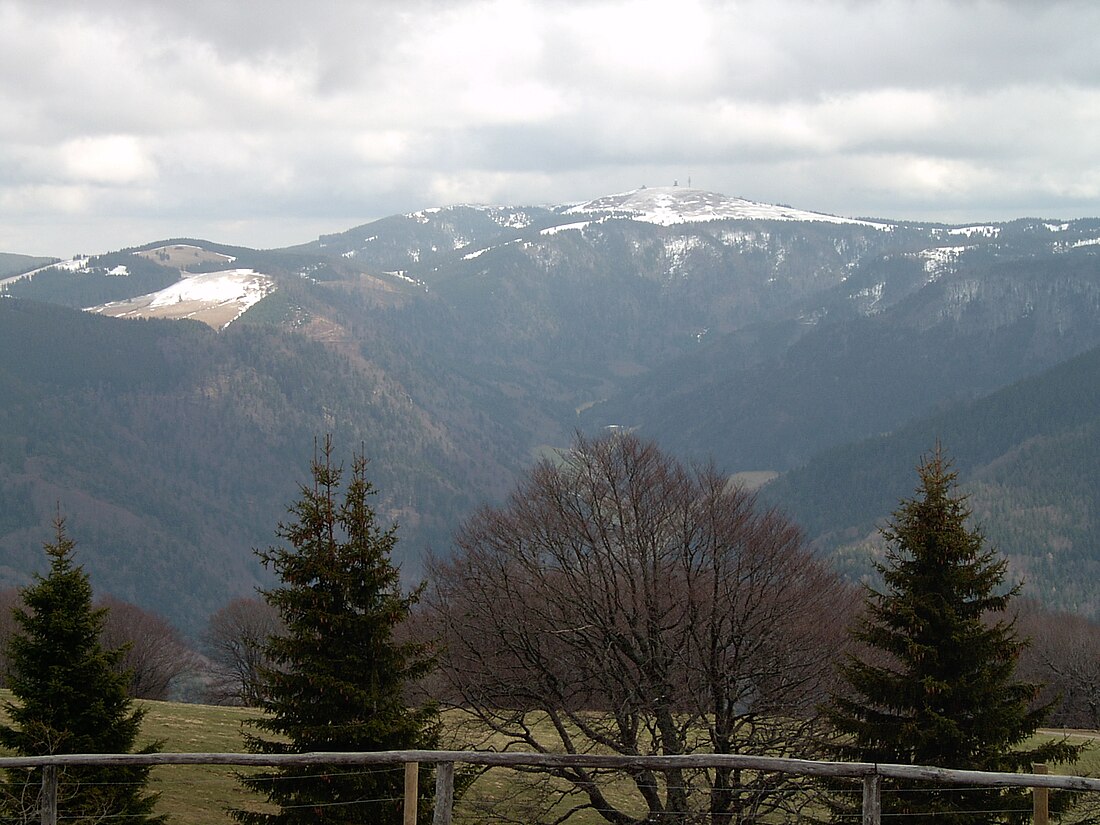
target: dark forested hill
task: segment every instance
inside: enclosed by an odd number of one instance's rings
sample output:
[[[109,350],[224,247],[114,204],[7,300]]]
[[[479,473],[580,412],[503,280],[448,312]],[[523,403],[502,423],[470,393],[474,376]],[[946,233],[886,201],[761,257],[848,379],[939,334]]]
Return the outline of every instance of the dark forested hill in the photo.
[[[446,541],[452,513],[474,506],[479,491],[494,488],[484,478],[471,490],[465,460],[475,445],[456,451],[448,436],[418,423],[404,392],[342,354],[307,337],[272,326],[239,325],[219,334],[196,322],[122,321],[15,299],[0,299],[0,386],[0,584],[22,583],[40,565],[44,528],[60,506],[96,588],[160,611],[192,631],[232,595],[250,592],[261,574],[250,548],[267,545],[306,473],[316,436],[330,432],[343,453],[365,448],[371,460],[371,476],[380,490],[379,512],[401,523],[400,553],[414,574],[427,543]],[[490,450],[481,459],[485,474],[494,474]]]
[[[1028,592],[1054,607],[1100,616],[1100,593],[1095,586],[1100,569],[1100,351],[1093,349],[1034,377],[1028,378],[980,399],[949,406],[932,416],[914,421],[892,433],[828,450],[764,488],[763,495],[792,514],[826,554],[834,555],[854,576],[869,573],[869,558],[879,551],[875,527],[884,523],[901,498],[911,495],[912,468],[940,442],[952,457],[977,519],[994,545],[1010,558],[1014,577],[1025,580]]]
[[[0,279],[4,279],[27,271],[53,263],[56,259],[0,252]]]

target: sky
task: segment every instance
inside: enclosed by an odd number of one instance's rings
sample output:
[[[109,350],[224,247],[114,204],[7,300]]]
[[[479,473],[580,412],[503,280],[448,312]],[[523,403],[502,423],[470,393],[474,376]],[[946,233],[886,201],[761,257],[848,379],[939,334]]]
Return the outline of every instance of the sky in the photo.
[[[268,0],[261,2],[214,0],[0,0],[0,251],[67,257],[182,236],[264,248],[301,243],[396,213],[456,203],[525,205],[574,202],[645,186],[678,184],[843,216],[960,222],[1100,216],[1100,3],[960,0],[789,0],[618,2],[602,0]]]

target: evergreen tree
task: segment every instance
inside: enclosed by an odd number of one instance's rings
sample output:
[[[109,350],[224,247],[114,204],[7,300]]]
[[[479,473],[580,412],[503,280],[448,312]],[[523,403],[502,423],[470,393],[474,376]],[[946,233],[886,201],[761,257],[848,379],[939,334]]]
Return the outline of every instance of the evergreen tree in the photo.
[[[1028,748],[1023,745],[1049,714],[1051,706],[1034,704],[1040,686],[1015,679],[1017,656],[1026,644],[1003,613],[1020,586],[1004,588],[1006,562],[986,546],[981,531],[966,526],[970,511],[965,497],[956,491],[956,476],[939,447],[918,469],[920,484],[915,498],[903,501],[882,533],[888,544],[886,563],[879,566],[886,592],[870,591],[863,617],[852,632],[866,652],[850,658],[841,669],[850,691],[834,698],[828,714],[841,736],[837,755],[846,760],[923,765],[1002,772],[1029,771],[1032,763],[1074,761],[1081,749],[1058,740]],[[1022,821],[1031,813],[1027,790],[932,786],[891,782],[883,801],[883,813],[936,814],[937,824]]]
[[[396,639],[395,632],[419,594],[402,595],[398,572],[389,559],[396,540],[395,528],[380,530],[367,500],[375,492],[365,476],[366,459],[356,454],[342,503],[338,499],[342,470],[333,464],[331,441],[326,438],[320,458],[312,463],[312,486],[302,486],[300,500],[289,509],[293,518],[277,530],[288,546],[273,547],[258,553],[283,584],[264,593],[266,600],[278,610],[286,629],[270,639],[265,650],[271,666],[261,669],[263,718],[250,723],[278,739],[246,734],[247,748],[256,753],[349,752],[433,748],[438,742],[438,716],[434,705],[411,710],[406,703],[406,688],[433,667],[425,645]],[[245,787],[262,793],[281,810],[270,814],[239,810],[232,813],[243,824],[398,822],[404,777],[400,766],[361,769],[313,765],[282,768],[242,778]]]
[[[99,642],[106,611],[92,609],[92,589],[84,570],[73,563],[74,542],[66,536],[62,518],[55,520],[56,541],[44,547],[50,559],[49,573],[21,592],[23,606],[14,610],[16,629],[8,643],[8,685],[17,700],[3,703],[12,724],[0,726],[0,744],[21,755],[130,752],[139,733],[144,711],[133,708],[127,692],[130,676],[116,667],[125,649],[105,650]],[[106,816],[129,822],[162,823],[166,818],[152,814],[157,795],[145,793],[149,767],[72,767],[59,771],[58,816],[70,822],[98,822]],[[42,781],[39,770],[12,769],[2,802],[4,814],[18,821],[38,821],[37,794]],[[139,752],[148,753],[157,750],[155,743]]]

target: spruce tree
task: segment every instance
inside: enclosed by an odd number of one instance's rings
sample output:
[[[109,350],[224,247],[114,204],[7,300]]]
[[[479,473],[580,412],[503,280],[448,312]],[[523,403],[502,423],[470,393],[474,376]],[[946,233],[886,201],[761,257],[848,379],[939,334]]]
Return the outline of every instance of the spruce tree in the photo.
[[[92,608],[92,590],[86,573],[73,562],[74,542],[67,537],[60,515],[55,522],[56,540],[44,548],[50,560],[49,573],[21,592],[22,605],[14,610],[16,629],[8,643],[8,685],[16,700],[3,703],[12,724],[0,726],[0,744],[20,755],[132,752],[144,712],[133,707],[127,691],[130,675],[117,669],[124,649],[103,649],[100,640],[106,610]],[[98,822],[108,817],[127,822],[162,823],[166,818],[152,814],[157,795],[145,793],[149,767],[70,767],[59,771],[58,817],[70,822]],[[39,770],[11,769],[2,802],[4,814],[19,820],[37,821],[37,794],[42,780]],[[157,750],[155,743],[139,752],[148,753]]]
[[[403,595],[391,554],[396,541],[395,527],[382,531],[367,498],[375,492],[365,476],[366,459],[356,454],[342,501],[338,500],[342,470],[333,464],[331,440],[325,439],[320,458],[312,462],[312,485],[302,486],[300,500],[290,508],[292,519],[277,530],[286,545],[257,552],[283,583],[263,593],[267,601],[278,610],[286,629],[269,640],[265,650],[270,666],[261,670],[263,717],[251,724],[277,738],[246,734],[247,749],[255,753],[348,752],[433,748],[438,741],[438,715],[432,704],[410,710],[405,694],[410,683],[426,674],[433,665],[425,645],[396,639],[395,632],[409,613],[419,593]],[[399,822],[404,779],[401,766],[357,768],[311,765],[278,769],[241,778],[246,788],[263,793],[279,810],[276,814],[239,810],[232,812],[237,821],[250,824]]]
[[[1025,748],[1025,744],[1053,708],[1034,704],[1040,686],[1015,679],[1016,657],[1025,646],[1005,612],[1020,586],[1005,587],[1006,561],[986,545],[982,532],[966,525],[971,512],[940,447],[918,467],[920,483],[915,498],[903,501],[882,533],[888,545],[885,564],[879,565],[885,592],[869,591],[863,617],[852,632],[865,653],[850,657],[841,670],[850,690],[833,699],[828,714],[840,735],[837,756],[852,761],[911,764],[1000,772],[1029,771],[1032,763],[1073,761],[1081,750],[1062,740]],[[946,787],[891,782],[883,800],[883,813],[936,815],[937,824],[1026,820],[1030,812],[1029,793],[1018,789]]]

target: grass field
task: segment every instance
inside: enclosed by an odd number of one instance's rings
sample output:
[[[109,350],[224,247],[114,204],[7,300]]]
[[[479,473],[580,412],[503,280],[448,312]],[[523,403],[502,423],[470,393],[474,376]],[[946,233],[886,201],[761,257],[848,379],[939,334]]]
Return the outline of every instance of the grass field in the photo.
[[[241,721],[256,715],[256,711],[249,709],[161,702],[138,701],[138,705],[146,711],[138,747],[153,741],[161,741],[161,750],[167,752],[199,753],[206,752],[242,752]],[[234,769],[215,766],[160,766],[153,769],[151,790],[161,794],[156,811],[169,815],[171,822],[180,825],[229,825],[232,821],[227,812],[227,808],[256,803],[256,797],[243,791],[234,777]],[[10,700],[9,691],[0,691],[0,698]]]
[[[161,766],[153,769],[153,790],[161,794],[157,812],[167,814],[176,825],[229,825],[232,821],[226,810],[233,807],[258,807],[259,798],[242,790],[234,777],[237,769],[213,766]],[[162,702],[139,702],[146,712],[140,744],[160,740],[162,751],[191,753],[210,752],[242,752],[241,726],[243,721],[256,715],[256,711],[248,709]],[[480,777],[456,810],[456,822],[488,822],[488,810],[505,806],[515,819],[523,810],[536,805],[540,796],[553,786],[545,780],[519,776],[507,769],[495,769]],[[1045,731],[1037,736],[1045,738],[1067,736],[1074,742],[1083,741],[1091,745],[1080,762],[1072,766],[1050,765],[1051,773],[1067,773],[1100,776],[1100,733],[1088,731]],[[625,778],[619,788],[611,787],[610,796],[619,804],[634,795]],[[592,825],[604,821],[593,813],[587,812],[571,821],[575,825]],[[556,809],[559,813],[570,805],[563,801]],[[445,747],[461,746],[461,741],[451,741]],[[0,698],[7,699],[11,696],[3,691]]]
[[[1051,774],[1062,774],[1100,777],[1100,731],[1066,730],[1044,730],[1031,739],[1031,743],[1045,740],[1067,738],[1071,744],[1082,744],[1086,746],[1079,761],[1072,765],[1063,765],[1057,764],[1049,766]]]
[[[235,778],[236,769],[218,766],[159,766],[152,770],[153,790],[161,794],[157,809],[159,813],[168,814],[171,822],[181,825],[227,825],[233,821],[227,812],[229,808],[255,804],[257,797],[243,790]],[[250,709],[158,702],[138,702],[147,710],[142,730],[142,741],[162,741],[161,749],[166,752],[242,752],[241,724],[245,719],[256,716],[256,711]]]

